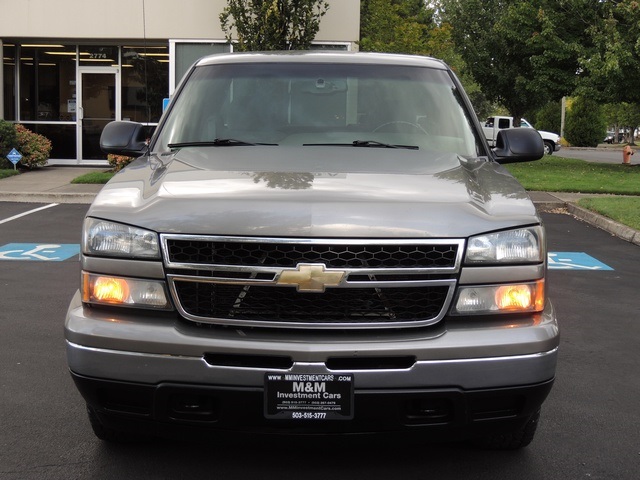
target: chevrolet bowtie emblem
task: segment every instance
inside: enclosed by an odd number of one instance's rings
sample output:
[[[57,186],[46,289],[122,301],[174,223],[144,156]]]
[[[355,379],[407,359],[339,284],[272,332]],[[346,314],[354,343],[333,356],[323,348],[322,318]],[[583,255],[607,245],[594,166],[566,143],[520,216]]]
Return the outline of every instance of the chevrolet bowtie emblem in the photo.
[[[277,285],[296,286],[298,292],[307,292],[320,293],[324,292],[326,287],[339,286],[345,276],[345,272],[333,270],[327,271],[324,264],[298,264],[296,269],[288,269],[282,271],[277,280]]]

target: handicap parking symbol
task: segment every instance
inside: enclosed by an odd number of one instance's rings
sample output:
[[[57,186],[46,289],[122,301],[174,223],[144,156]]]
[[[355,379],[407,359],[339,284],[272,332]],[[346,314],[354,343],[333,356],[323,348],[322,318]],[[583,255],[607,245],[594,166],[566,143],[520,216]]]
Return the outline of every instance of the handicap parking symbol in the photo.
[[[548,265],[549,269],[576,270],[597,270],[601,271],[612,270],[614,269],[587,254],[583,252],[548,252]]]
[[[11,243],[0,247],[0,260],[23,261],[63,261],[79,254],[80,250],[79,244],[46,244],[24,243]]]

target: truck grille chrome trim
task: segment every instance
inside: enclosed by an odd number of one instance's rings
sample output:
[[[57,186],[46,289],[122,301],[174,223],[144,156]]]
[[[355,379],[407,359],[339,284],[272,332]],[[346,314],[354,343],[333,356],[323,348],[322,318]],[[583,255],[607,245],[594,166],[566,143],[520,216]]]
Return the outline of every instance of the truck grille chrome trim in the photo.
[[[328,268],[345,268],[394,269],[429,269],[430,273],[454,273],[459,270],[463,252],[464,240],[452,239],[439,240],[409,239],[331,239],[248,237],[181,235],[161,234],[161,241],[165,265],[170,268],[201,269],[214,269],[218,267],[241,267],[250,266],[295,268],[299,263],[322,263]]]
[[[464,247],[464,240],[365,240],[248,238],[181,235],[160,235],[170,291],[181,315],[188,320],[201,323],[235,326],[316,329],[373,329],[429,326],[440,321],[446,313],[453,298]]]

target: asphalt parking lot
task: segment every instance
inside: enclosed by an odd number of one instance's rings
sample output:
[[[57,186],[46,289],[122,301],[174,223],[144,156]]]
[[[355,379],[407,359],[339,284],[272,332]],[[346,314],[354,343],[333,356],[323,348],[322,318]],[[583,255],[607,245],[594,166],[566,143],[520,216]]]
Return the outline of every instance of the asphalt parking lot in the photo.
[[[67,305],[77,286],[79,275],[77,256],[81,224],[87,205],[64,205],[0,202],[0,283],[3,293],[0,323],[0,479],[135,478],[270,478],[303,477],[307,479],[344,478],[383,478],[566,479],[636,479],[640,470],[640,412],[640,375],[638,276],[640,269],[639,247],[562,213],[544,213],[550,254],[549,289],[560,322],[562,337],[556,384],[543,408],[543,418],[532,446],[517,452],[488,452],[457,444],[426,444],[421,442],[369,441],[350,438],[274,442],[251,439],[205,444],[182,441],[108,446],[95,438],[90,429],[82,401],[67,373],[62,326]]]

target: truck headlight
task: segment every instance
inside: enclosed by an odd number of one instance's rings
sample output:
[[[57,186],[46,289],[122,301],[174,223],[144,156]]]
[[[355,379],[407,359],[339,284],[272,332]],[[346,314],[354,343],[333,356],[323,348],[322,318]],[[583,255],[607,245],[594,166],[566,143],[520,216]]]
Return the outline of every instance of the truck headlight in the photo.
[[[160,253],[157,234],[152,231],[104,220],[92,218],[86,218],[84,223],[82,241],[83,253],[89,255],[119,257],[123,258],[160,259]]]
[[[172,309],[163,281],[136,279],[106,275],[93,274],[86,272],[82,272],[82,302],[96,304],[143,308],[152,308],[168,310]]]
[[[468,242],[466,250],[465,263],[473,265],[482,264],[506,264],[539,263],[544,260],[545,245],[544,232],[541,226],[523,228],[471,237]]]
[[[455,315],[478,314],[516,313],[538,312],[544,310],[545,298],[545,290],[544,279],[533,282],[526,283],[480,286],[461,286],[458,291],[457,297],[451,313]]]

